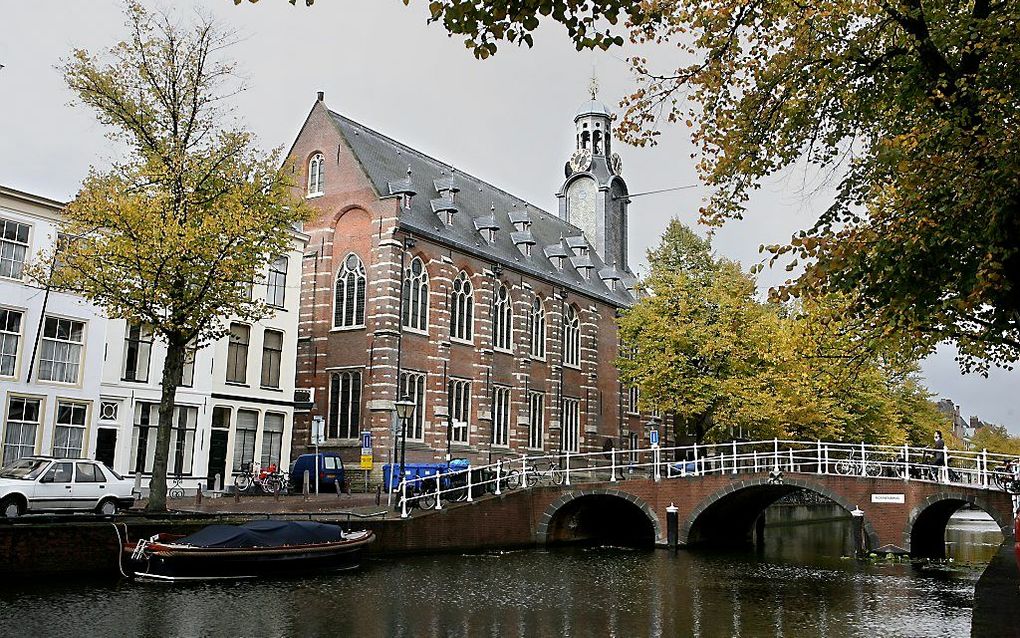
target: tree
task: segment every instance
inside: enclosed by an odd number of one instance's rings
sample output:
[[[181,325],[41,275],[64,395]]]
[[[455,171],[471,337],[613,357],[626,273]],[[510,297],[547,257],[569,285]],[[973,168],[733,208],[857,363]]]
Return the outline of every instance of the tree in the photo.
[[[52,285],[79,292],[114,317],[149,326],[168,349],[163,369],[159,419],[148,510],[165,511],[167,465],[175,399],[188,348],[199,348],[226,334],[227,317],[255,320],[267,314],[266,303],[252,298],[251,287],[265,269],[268,260],[291,249],[293,225],[303,219],[305,209],[291,199],[291,184],[275,153],[267,155],[255,149],[252,134],[224,123],[229,112],[222,102],[233,93],[234,64],[219,58],[231,38],[207,20],[185,28],[165,14],[151,14],[134,1],[125,5],[130,36],[99,57],[78,49],[63,63],[64,78],[81,103],[93,109],[112,137],[128,149],[117,163],[102,169],[92,168],[75,199],[65,210],[63,230],[70,238],[38,273],[52,271]]]
[[[992,453],[1003,454],[1020,458],[1020,437],[1011,437],[1004,426],[988,424],[977,428],[970,442],[972,448],[976,450],[986,450]]]
[[[962,369],[985,371],[990,364],[1009,366],[1020,358],[1020,154],[1014,152],[1020,142],[1020,87],[1013,72],[1020,64],[1016,26],[1020,18],[1020,4],[1014,2],[930,0],[780,2],[740,0],[674,0],[662,2],[530,0],[508,3],[491,0],[431,0],[430,15],[482,59],[495,54],[500,41],[529,46],[542,17],[563,25],[578,50],[622,45],[627,34],[633,44],[677,47],[677,64],[671,69],[652,68],[645,57],[631,57],[638,88],[623,100],[625,112],[616,132],[623,139],[639,145],[654,143],[661,123],[686,123],[700,148],[699,173],[714,190],[701,212],[703,221],[715,225],[744,214],[748,198],[768,177],[804,164],[837,187],[831,203],[812,227],[798,232],[788,244],[761,247],[791,271],[802,266],[801,273],[773,292],[778,299],[852,292],[853,312],[863,317],[872,314],[930,347],[944,340],[958,345]]]

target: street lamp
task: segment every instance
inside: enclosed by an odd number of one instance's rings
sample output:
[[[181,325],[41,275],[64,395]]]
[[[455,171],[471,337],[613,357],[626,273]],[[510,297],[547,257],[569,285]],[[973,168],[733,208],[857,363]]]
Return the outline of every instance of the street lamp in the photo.
[[[397,416],[401,423],[401,438],[400,461],[400,480],[403,481],[405,477],[405,464],[407,423],[413,412],[415,407],[415,403],[405,392],[400,399],[394,402],[394,406]]]

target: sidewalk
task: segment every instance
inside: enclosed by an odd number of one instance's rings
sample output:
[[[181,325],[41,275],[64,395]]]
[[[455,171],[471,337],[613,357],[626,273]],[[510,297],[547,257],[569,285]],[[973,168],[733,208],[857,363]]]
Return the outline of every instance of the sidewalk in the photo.
[[[373,493],[331,494],[309,495],[307,499],[300,494],[294,495],[282,495],[278,498],[271,495],[242,495],[237,501],[232,494],[214,498],[205,495],[199,505],[194,496],[166,500],[169,511],[184,513],[188,512],[212,515],[251,515],[268,514],[299,515],[303,514],[330,515],[350,514],[360,516],[375,515],[380,518],[399,517],[399,513],[386,505],[386,494],[381,494],[380,505],[376,504],[377,495]],[[133,510],[144,510],[146,503],[145,499],[136,501]]]

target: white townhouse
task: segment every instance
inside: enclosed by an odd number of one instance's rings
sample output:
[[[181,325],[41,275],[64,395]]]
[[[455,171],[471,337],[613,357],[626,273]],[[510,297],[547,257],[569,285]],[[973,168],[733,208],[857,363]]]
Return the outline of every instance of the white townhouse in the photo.
[[[257,323],[225,319],[230,335],[190,353],[177,394],[169,464],[170,483],[193,493],[198,485],[212,490],[217,474],[225,487],[244,463],[289,465],[292,434],[301,260],[309,237],[295,229],[290,251],[268,264],[264,282],[254,285],[252,294],[264,298],[275,312]],[[79,401],[86,406],[82,448],[76,453],[103,461],[122,474],[141,475],[145,487],[153,465],[161,386],[159,381],[166,350],[147,327],[116,319],[105,320],[95,309],[72,296],[64,295],[70,303],[89,309],[88,333],[84,338],[80,377],[86,379]],[[54,237],[61,203],[49,202],[53,217],[46,237]],[[40,444],[33,450],[18,453],[53,453],[39,434]],[[7,416],[3,425],[5,436],[11,421]],[[40,432],[49,426],[40,423]]]

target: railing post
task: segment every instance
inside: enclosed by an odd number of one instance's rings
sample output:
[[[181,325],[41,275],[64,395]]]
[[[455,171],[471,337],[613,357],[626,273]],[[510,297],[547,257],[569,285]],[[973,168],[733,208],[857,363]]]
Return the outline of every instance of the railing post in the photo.
[[[788,448],[789,466],[789,471],[792,473],[794,470],[793,456],[793,452],[792,448]]]
[[[467,474],[467,502],[473,502],[472,470],[470,463],[469,463],[466,470]]]
[[[735,440],[732,443],[733,461],[733,465],[732,474],[738,474],[737,459],[737,444]]]
[[[774,462],[773,466],[777,471],[779,468],[779,460],[778,439],[774,437]]]
[[[660,449],[656,447],[652,449],[653,461],[653,477],[654,481],[659,481],[661,478],[661,458]]]
[[[693,448],[693,452],[694,474],[696,476],[700,476],[698,465],[698,452],[697,443],[694,443]]]
[[[865,478],[866,475],[866,453],[865,444],[862,440],[861,445],[861,464],[860,475]]]
[[[948,448],[943,448],[943,476],[939,478],[944,478],[945,483],[951,483],[948,470]]]
[[[820,440],[816,440],[817,446],[817,453],[816,460],[817,458],[816,470],[816,474],[822,474],[822,445]]]
[[[616,477],[616,450],[614,446],[611,450],[611,472],[612,470],[611,478],[611,482],[616,482],[617,478]]]
[[[756,450],[752,450],[753,459],[754,465],[754,471],[756,474],[759,470],[759,464],[758,460],[757,451]]]
[[[829,475],[829,449],[826,443],[823,448],[824,454],[824,473]]]
[[[987,489],[988,487],[987,455],[987,449],[983,449],[982,454],[981,460],[982,470],[982,486]]]
[[[565,485],[571,485],[570,480],[570,453],[568,449],[565,453]]]
[[[407,504],[407,500],[406,479],[402,479],[401,484],[401,492],[402,496],[401,501],[401,517],[405,519],[408,515]]]
[[[680,477],[687,477],[687,467],[688,459],[686,458],[687,454],[684,454],[684,458],[681,460],[680,473]]]
[[[903,447],[904,469],[904,480],[909,482],[910,478],[909,450],[909,445],[905,443]]]
[[[501,471],[502,463],[500,460],[496,465],[496,482],[494,494],[498,496],[501,495]]]

